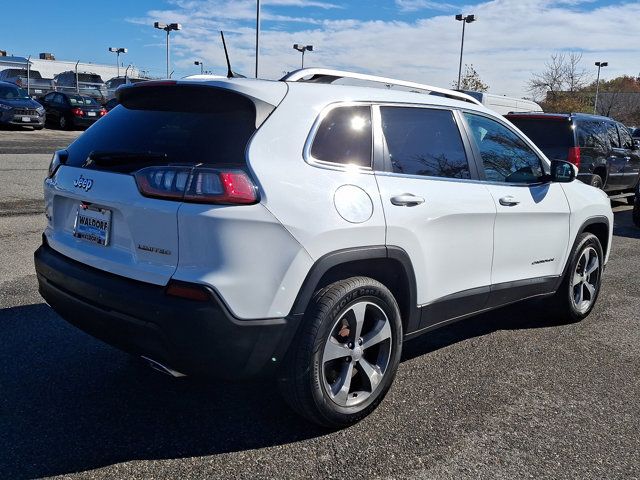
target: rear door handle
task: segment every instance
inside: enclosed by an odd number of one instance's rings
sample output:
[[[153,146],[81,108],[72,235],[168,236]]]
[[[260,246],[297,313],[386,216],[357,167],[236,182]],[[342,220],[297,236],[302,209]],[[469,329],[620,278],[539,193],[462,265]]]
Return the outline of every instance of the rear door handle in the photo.
[[[519,204],[520,202],[513,197],[511,196],[506,196],[499,199],[499,203],[504,206],[515,206]]]
[[[393,196],[390,200],[393,205],[400,206],[416,206],[425,202],[425,199],[414,195],[409,193]]]

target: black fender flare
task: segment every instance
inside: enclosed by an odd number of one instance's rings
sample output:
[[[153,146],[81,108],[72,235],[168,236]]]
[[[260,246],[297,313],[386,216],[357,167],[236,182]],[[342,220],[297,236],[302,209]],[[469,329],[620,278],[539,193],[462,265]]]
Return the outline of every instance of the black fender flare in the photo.
[[[402,267],[406,276],[409,287],[409,316],[407,320],[405,334],[419,328],[420,314],[417,304],[417,291],[415,275],[411,259],[405,250],[399,247],[393,246],[378,245],[374,246],[347,248],[328,253],[319,258],[310,269],[302,285],[294,302],[290,315],[303,315],[323,276],[332,268],[355,261],[378,259],[391,259],[397,261]]]

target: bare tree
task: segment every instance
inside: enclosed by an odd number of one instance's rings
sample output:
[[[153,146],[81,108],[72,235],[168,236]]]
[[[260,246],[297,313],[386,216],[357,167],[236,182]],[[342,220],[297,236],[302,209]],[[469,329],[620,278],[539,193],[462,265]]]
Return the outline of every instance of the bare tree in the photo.
[[[588,81],[588,74],[586,70],[579,65],[582,59],[582,53],[571,52],[565,62],[564,69],[564,81],[567,91],[572,92],[578,91],[585,87]]]
[[[479,73],[475,69],[473,65],[465,64],[464,72],[461,79],[460,88],[462,90],[468,90],[482,92],[486,92],[490,87],[481,80]],[[452,84],[452,88],[457,88],[457,83],[455,80]]]
[[[548,92],[552,94],[562,91],[565,81],[565,53],[556,53],[551,55],[551,59],[545,63],[545,69],[540,73],[534,74],[528,84],[528,88],[535,99],[544,99]]]

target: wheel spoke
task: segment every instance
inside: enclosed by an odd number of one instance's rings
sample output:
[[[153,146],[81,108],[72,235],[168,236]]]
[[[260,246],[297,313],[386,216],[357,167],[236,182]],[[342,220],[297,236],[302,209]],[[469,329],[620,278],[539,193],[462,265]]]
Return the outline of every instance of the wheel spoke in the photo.
[[[590,265],[588,263],[588,266],[585,271],[586,274],[589,275],[596,271],[599,267],[599,260],[597,256],[597,255],[593,257],[593,260]]]
[[[323,356],[323,360],[325,363],[329,361],[349,356],[351,353],[350,349],[344,345],[340,343],[333,338],[332,338],[326,343]]]
[[[353,362],[348,362],[350,363],[346,363],[340,375],[339,382],[336,386],[337,390],[334,396],[336,402],[342,405],[346,405],[347,402],[353,374]]]
[[[366,360],[362,358],[357,362],[361,370],[367,377],[369,381],[372,393],[374,391],[382,379],[383,375],[379,372],[377,368],[372,365]]]
[[[582,277],[579,273],[575,272],[573,276],[573,280],[572,285],[574,287],[580,283],[582,282]]]
[[[357,340],[361,336],[363,324],[364,324],[365,316],[367,305],[366,303],[356,303],[351,309],[355,317],[355,321],[356,325],[354,339]]]
[[[587,290],[588,291],[590,296],[589,300],[592,301],[594,297],[595,293],[596,290],[594,286],[587,282],[586,283],[585,281],[584,286]]]
[[[385,319],[378,323],[377,328],[376,328],[370,332],[363,338],[363,342],[362,346],[363,350],[369,348],[390,338],[391,336],[391,329],[388,321]]]

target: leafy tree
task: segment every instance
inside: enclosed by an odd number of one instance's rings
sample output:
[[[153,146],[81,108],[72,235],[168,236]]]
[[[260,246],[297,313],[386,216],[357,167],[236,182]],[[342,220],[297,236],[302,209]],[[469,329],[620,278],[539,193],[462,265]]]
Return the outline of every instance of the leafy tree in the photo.
[[[474,68],[473,64],[465,64],[462,76],[461,75],[460,89],[465,90],[469,90],[473,91],[484,92],[488,91],[489,86],[483,82],[478,73]],[[456,80],[452,84],[453,88],[458,88]]]

